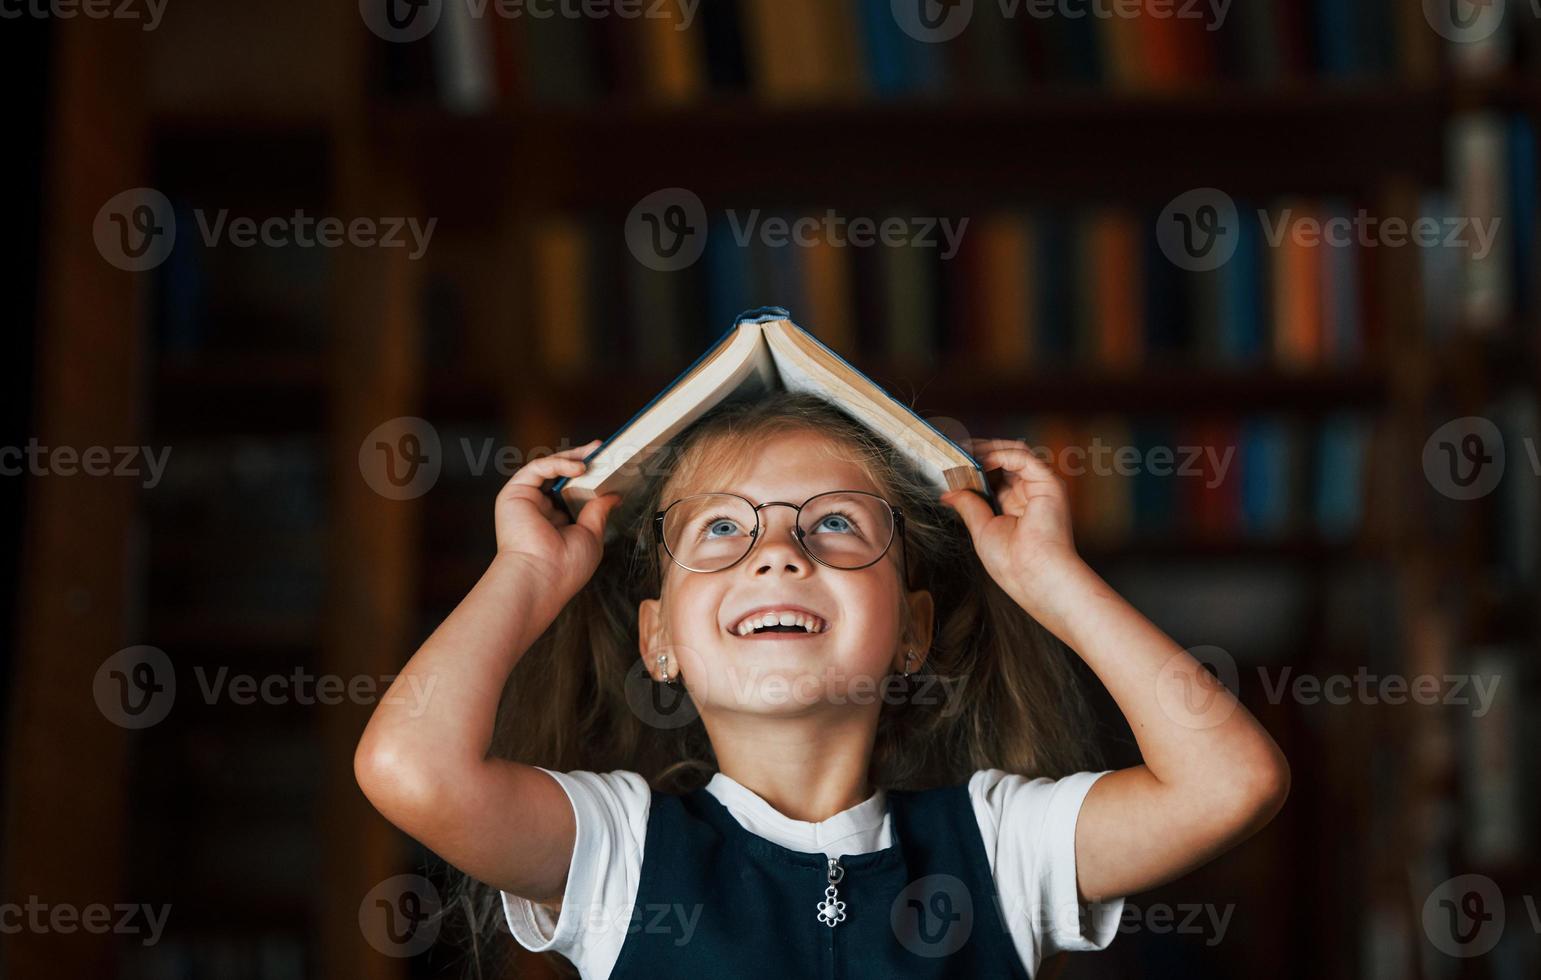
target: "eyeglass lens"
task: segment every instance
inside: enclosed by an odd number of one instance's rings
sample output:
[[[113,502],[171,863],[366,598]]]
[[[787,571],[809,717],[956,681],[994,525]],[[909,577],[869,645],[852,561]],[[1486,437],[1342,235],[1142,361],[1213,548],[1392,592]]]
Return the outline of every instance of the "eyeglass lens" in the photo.
[[[817,495],[805,503],[797,518],[804,545],[817,559],[833,567],[855,569],[872,563],[885,552],[894,532],[893,512],[883,499],[871,494],[844,491]],[[755,509],[747,500],[728,493],[706,493],[683,498],[667,510],[662,527],[665,543],[674,560],[695,571],[714,571],[731,566],[751,549],[756,522]],[[761,512],[767,517],[772,508]]]

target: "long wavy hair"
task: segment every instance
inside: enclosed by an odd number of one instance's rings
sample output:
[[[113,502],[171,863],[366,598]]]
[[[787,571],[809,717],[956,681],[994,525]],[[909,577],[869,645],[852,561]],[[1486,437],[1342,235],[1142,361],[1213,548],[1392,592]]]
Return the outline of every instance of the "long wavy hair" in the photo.
[[[932,643],[915,679],[956,693],[955,698],[884,698],[868,776],[874,787],[920,789],[965,782],[977,769],[996,768],[1030,777],[1055,777],[1101,765],[1092,718],[1067,649],[1000,588],[983,568],[961,519],[937,499],[937,492],[894,447],[833,403],[815,394],[780,392],[763,397],[722,403],[684,430],[610,517],[603,556],[594,575],[518,662],[502,693],[490,755],[561,771],[633,770],[657,790],[681,794],[703,785],[717,769],[713,749],[700,719],[681,727],[661,728],[649,724],[628,704],[627,685],[639,679],[638,610],[642,599],[661,596],[661,575],[669,560],[648,527],[651,515],[705,475],[718,487],[769,437],[795,431],[814,434],[865,470],[884,497],[904,512],[912,588],[930,590],[934,604]],[[457,873],[447,908],[464,912],[475,975],[489,958],[505,962],[513,949],[496,890]],[[564,958],[545,953],[563,974],[575,975]],[[502,953],[488,958],[489,945]]]

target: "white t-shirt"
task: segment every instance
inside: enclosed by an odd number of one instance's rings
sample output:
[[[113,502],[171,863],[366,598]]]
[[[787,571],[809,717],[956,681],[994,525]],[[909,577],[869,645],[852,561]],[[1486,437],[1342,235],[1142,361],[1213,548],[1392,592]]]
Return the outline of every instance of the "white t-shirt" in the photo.
[[[1123,898],[1097,903],[1085,915],[1077,892],[1074,841],[1077,816],[1088,789],[1105,772],[1078,772],[1057,780],[1026,777],[988,768],[971,775],[968,790],[1012,942],[1029,974],[1035,974],[1042,959],[1061,951],[1104,949],[1112,941],[1123,909]],[[557,951],[572,962],[585,980],[609,977],[624,943],[638,891],[652,791],[641,774],[622,770],[604,772],[543,770],[555,778],[573,802],[577,836],[560,910],[505,892],[501,895],[508,926],[519,944],[534,952]],[[718,771],[705,786],[748,831],[790,849],[835,856],[865,853],[892,846],[891,820],[882,788],[863,802],[817,823],[787,818],[750,789]]]

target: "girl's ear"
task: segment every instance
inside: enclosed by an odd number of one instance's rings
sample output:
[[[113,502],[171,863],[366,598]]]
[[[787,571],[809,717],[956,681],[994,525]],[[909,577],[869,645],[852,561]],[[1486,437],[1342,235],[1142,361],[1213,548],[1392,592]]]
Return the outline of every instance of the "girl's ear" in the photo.
[[[638,619],[639,653],[645,664],[648,660],[648,652],[661,644],[662,640],[658,635],[661,618],[660,599],[648,598],[640,601]]]
[[[915,647],[922,659],[926,656],[931,644],[933,633],[934,602],[930,592],[926,590],[917,590],[905,593],[905,599],[908,609],[909,633],[909,642]]]

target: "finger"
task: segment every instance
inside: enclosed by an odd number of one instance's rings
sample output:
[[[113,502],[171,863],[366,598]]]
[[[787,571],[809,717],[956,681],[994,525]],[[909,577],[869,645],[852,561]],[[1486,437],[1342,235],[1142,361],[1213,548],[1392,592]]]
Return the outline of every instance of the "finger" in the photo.
[[[549,454],[551,456],[584,458],[597,446],[603,441],[597,438],[591,440],[587,443]]]
[[[551,455],[530,461],[512,476],[506,487],[540,487],[546,480],[564,476],[574,476],[580,474],[587,468],[583,460],[565,456]]]
[[[591,532],[597,539],[602,541],[608,517],[619,504],[622,498],[619,494],[609,493],[592,499],[585,503],[578,516],[577,523]]]
[[[983,453],[993,449],[1015,447],[1029,449],[1026,443],[1020,440],[996,438],[974,437],[968,440],[969,448],[979,453]]]
[[[954,490],[942,495],[941,500],[957,512],[967,528],[972,539],[977,541],[985,526],[995,515],[989,504],[976,491],[966,490]]]
[[[1046,462],[1036,454],[1024,447],[1003,447],[987,451],[980,459],[982,467],[987,470],[998,468],[1021,475],[1029,480],[1059,480],[1059,474]]]

